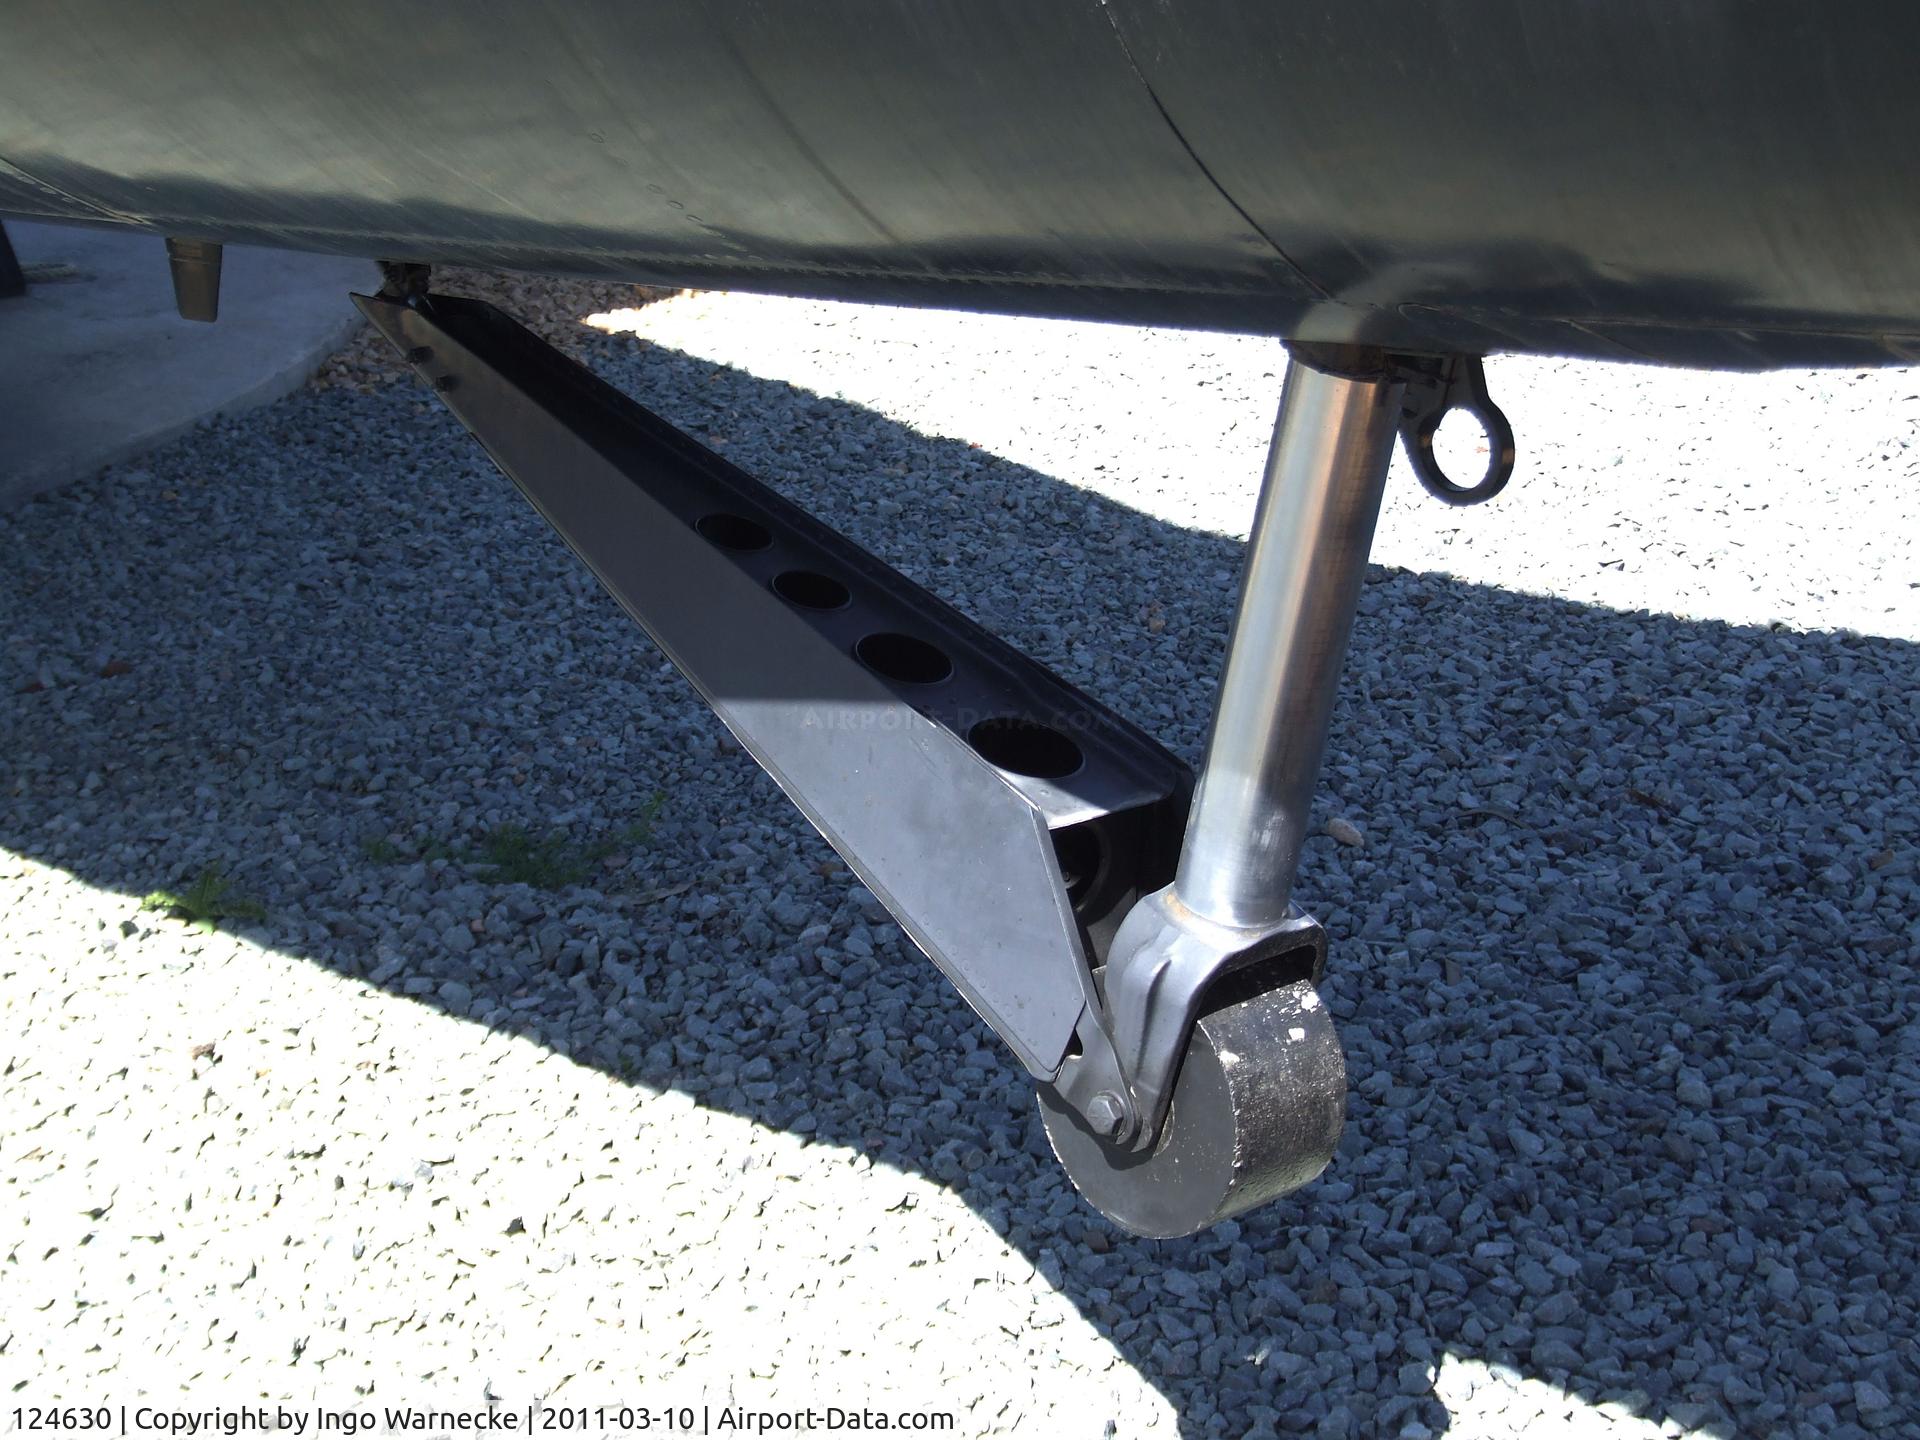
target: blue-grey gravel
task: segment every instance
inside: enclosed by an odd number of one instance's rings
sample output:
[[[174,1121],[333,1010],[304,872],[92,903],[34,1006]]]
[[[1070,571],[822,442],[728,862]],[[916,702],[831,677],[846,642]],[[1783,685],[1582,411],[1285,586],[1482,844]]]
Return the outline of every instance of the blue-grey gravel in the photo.
[[[953,1410],[961,1433],[1402,1436],[1537,1434],[1895,1436],[1920,1429],[1920,1025],[1920,711],[1920,416],[1912,373],[1728,377],[1495,360],[1491,377],[1522,438],[1522,474],[1494,507],[1443,511],[1397,471],[1353,647],[1300,897],[1324,919],[1352,1086],[1348,1134],[1324,1178],[1281,1204],[1178,1243],[1129,1240],[1084,1207],[1044,1152],[1025,1077],[430,396],[374,373],[224,423],[0,519],[0,1143],[7,1322],[0,1374],[17,1402],[205,1386],[297,1401],[344,1396],[865,1403]],[[600,372],[1197,760],[1283,355],[1271,342],[696,294],[567,332]],[[265,914],[196,927],[141,902],[213,868]],[[516,833],[578,879],[548,887],[481,858]]]

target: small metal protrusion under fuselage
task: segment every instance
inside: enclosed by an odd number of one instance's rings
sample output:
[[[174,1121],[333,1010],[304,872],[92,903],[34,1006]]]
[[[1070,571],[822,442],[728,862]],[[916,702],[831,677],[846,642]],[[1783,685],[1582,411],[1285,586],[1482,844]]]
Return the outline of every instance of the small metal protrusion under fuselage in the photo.
[[[218,242],[167,237],[166,246],[177,312],[185,320],[212,323],[218,316],[224,247]]]

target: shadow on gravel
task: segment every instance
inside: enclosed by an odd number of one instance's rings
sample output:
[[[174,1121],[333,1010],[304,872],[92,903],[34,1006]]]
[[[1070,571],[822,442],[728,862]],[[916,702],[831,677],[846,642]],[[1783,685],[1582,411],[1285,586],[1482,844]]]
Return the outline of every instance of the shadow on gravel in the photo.
[[[1916,1084],[1914,895],[1920,651],[1903,643],[1620,614],[1397,571],[1371,574],[1323,791],[1367,836],[1361,848],[1314,842],[1301,889],[1332,938],[1328,997],[1347,1043],[1354,1093],[1341,1159],[1307,1192],[1208,1236],[1157,1244],[1120,1236],[1067,1192],[1032,1119],[1024,1081],[931,968],[847,888],[843,870],[445,416],[402,392],[302,396],[194,440],[194,476],[129,474],[45,501],[0,523],[0,844],[136,897],[218,862],[267,907],[262,941],[434,1005],[456,979],[461,1012],[525,1030],[575,1059],[925,1174],[952,1188],[1036,1265],[1181,1413],[1186,1433],[1442,1434],[1463,1402],[1525,1421],[1529,1395],[1567,1393],[1656,1420],[1838,1435],[1914,1405]],[[602,372],[1187,753],[1198,751],[1240,546],[1176,528],[951,440],[929,439],[870,413],[684,356],[605,341]],[[514,822],[594,837],[631,821],[657,790],[666,796],[648,846],[600,861],[598,890],[506,888],[405,847]],[[1434,1369],[1462,1358],[1499,1367],[1470,1401]],[[180,533],[224,537],[197,565],[181,561]]]

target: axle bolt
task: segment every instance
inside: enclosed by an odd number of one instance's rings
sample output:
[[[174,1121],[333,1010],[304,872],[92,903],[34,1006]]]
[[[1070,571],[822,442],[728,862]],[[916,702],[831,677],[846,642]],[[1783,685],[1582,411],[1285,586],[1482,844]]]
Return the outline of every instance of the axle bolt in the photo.
[[[1125,1128],[1127,1117],[1126,1107],[1120,1096],[1110,1091],[1103,1091],[1095,1095],[1089,1102],[1085,1113],[1089,1123],[1096,1132],[1109,1139],[1117,1139]]]

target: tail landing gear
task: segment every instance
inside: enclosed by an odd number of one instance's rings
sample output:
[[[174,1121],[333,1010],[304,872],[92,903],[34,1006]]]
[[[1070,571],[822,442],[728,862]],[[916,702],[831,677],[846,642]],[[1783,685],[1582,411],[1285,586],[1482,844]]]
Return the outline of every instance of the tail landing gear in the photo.
[[[1425,421],[1435,404],[1407,409],[1406,390],[1428,367],[1356,347],[1298,348],[1282,400],[1205,765],[1199,781],[1148,737],[553,350],[488,305],[430,294],[424,273],[357,302],[894,915],[1034,1076],[1048,1134],[1076,1186],[1116,1223],[1150,1236],[1186,1234],[1308,1183],[1330,1160],[1344,1119],[1345,1073],[1335,1029],[1315,989],[1326,951],[1321,929],[1288,902],[1396,428]],[[1447,403],[1460,390],[1449,381],[1427,387]]]

